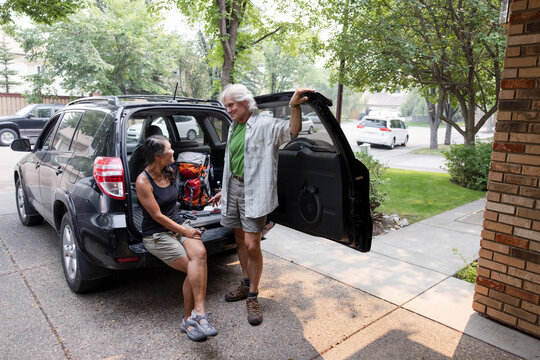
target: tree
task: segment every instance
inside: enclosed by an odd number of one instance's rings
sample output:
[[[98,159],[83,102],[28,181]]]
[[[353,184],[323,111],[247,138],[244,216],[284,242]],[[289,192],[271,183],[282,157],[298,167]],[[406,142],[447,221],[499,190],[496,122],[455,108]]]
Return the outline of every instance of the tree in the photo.
[[[264,15],[250,0],[170,0],[193,22],[202,20],[205,26],[206,33],[212,40],[219,43],[220,47],[213,47],[214,52],[209,56],[222,61],[221,70],[221,87],[236,81],[235,77],[237,76],[235,69],[237,63],[244,56],[249,58],[255,47],[270,38],[286,39],[284,49],[294,55],[298,44],[298,35],[302,34],[304,28],[298,24],[277,20]],[[287,1],[277,1],[281,4]]]
[[[99,2],[100,6],[92,5],[67,20],[51,25],[40,25],[36,27],[19,31],[18,35],[31,60],[41,60],[45,65],[45,72],[39,75],[41,79],[59,79],[63,88],[79,93],[99,91],[103,94],[171,93],[172,89],[165,85],[168,77],[172,76],[173,62],[181,53],[176,41],[163,32],[160,18],[147,7],[144,0],[104,0]]]
[[[75,0],[7,0],[0,3],[0,24],[7,24],[13,22],[12,15],[25,15],[29,17],[34,21],[38,23],[51,24],[59,20],[64,19],[69,15],[72,14],[85,5],[85,1]]]
[[[337,42],[339,33],[330,39],[328,47],[332,54],[331,63],[336,77],[339,62],[344,59],[345,67],[342,79],[345,84],[360,90],[368,88],[374,90],[420,87],[432,105],[432,111],[436,117],[432,125],[432,133],[438,126],[438,118],[450,124],[464,137],[465,144],[474,144],[475,135],[491,115],[496,111],[502,59],[505,42],[503,30],[498,24],[498,0],[366,0],[349,4],[348,42]],[[448,95],[456,100],[460,107],[465,123],[464,129],[443,114],[442,106]],[[475,113],[477,109],[485,114],[475,123]]]
[[[9,66],[14,58],[14,56],[10,53],[6,42],[5,37],[2,37],[2,42],[0,45],[0,88],[7,93],[9,93],[12,86],[20,84],[11,78],[17,75],[17,71],[10,69]]]

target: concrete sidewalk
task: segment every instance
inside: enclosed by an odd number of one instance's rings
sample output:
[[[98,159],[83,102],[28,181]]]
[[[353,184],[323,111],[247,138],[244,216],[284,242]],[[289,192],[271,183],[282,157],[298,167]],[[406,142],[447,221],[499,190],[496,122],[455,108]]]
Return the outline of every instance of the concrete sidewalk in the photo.
[[[540,340],[483,317],[472,309],[474,285],[451,276],[465,264],[462,258],[454,253],[453,249],[470,261],[478,257],[480,238],[485,200],[478,200],[386,235],[374,237],[371,253],[362,253],[325,239],[314,237],[277,225],[262,244],[263,250],[293,262],[375,296],[383,301],[395,305],[394,309],[359,331],[349,335],[341,342],[321,354],[326,359],[334,359],[371,357],[377,354],[383,358],[401,357],[414,349],[421,356],[442,355],[461,358],[468,356],[460,348],[466,342],[449,339],[455,336],[467,335],[468,347],[487,343],[507,353],[529,359],[540,359]],[[393,341],[397,346],[375,349],[373,342]],[[454,340],[454,348],[447,347]],[[410,354],[404,357],[417,357]],[[455,330],[448,333],[449,328]]]

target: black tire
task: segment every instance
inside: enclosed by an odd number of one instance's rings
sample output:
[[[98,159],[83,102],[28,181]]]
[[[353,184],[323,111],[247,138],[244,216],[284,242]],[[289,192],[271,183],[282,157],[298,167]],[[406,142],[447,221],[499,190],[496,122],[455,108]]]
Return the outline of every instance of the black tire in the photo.
[[[407,135],[402,145],[404,146],[408,146],[407,145],[409,139],[409,136]]]
[[[391,149],[394,149],[396,143],[396,139],[394,138],[393,138],[391,143],[388,147]]]
[[[308,129],[308,134],[312,134],[314,131],[314,130],[313,126],[309,126],[311,127]]]
[[[364,142],[358,141],[357,140],[357,145],[362,145],[363,143]]]
[[[17,210],[21,223],[26,226],[30,226],[40,224],[43,220],[43,216],[39,215],[28,201],[23,187],[22,186],[21,179],[17,180],[15,185],[16,187],[16,202]]]
[[[6,129],[0,129],[0,146],[10,146],[13,141],[18,138],[18,135],[16,131],[8,128],[4,128]]]
[[[187,133],[187,139],[190,140],[195,140],[196,136],[196,134],[195,130],[189,130]]]
[[[93,266],[87,261],[83,257],[78,247],[78,240],[71,218],[67,212],[62,219],[60,230],[60,235],[61,245],[60,249],[61,253],[61,261],[66,281],[69,287],[73,292],[78,293],[86,292],[94,289],[101,285],[101,279],[88,279],[85,275],[82,269],[91,270]]]

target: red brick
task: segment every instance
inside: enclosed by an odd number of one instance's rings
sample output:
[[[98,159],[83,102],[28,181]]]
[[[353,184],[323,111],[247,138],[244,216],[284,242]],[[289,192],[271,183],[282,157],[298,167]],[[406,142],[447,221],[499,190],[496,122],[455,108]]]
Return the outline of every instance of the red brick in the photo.
[[[517,308],[510,305],[506,305],[504,311],[509,314],[515,316],[520,319],[524,319],[525,320],[533,323],[536,321],[537,317],[536,315]]]
[[[535,56],[530,56],[528,57],[524,56],[520,56],[518,57],[506,58],[504,62],[504,67],[527,67],[536,66],[537,64],[537,59],[539,59]]]
[[[512,256],[507,256],[502,254],[496,253],[494,253],[494,256],[493,261],[494,261],[500,264],[512,266],[518,268],[525,268],[525,261],[521,259],[518,259]],[[510,249],[510,255],[512,255],[512,249]]]
[[[479,266],[479,267],[483,267],[488,269],[497,271],[502,272],[506,272],[507,270],[507,266],[503,264],[499,263],[480,257],[478,260]]]
[[[537,294],[535,294],[516,288],[510,286],[506,286],[506,293],[512,296],[514,296],[523,300],[525,300],[534,304],[538,303],[539,297]]]
[[[507,132],[495,132],[494,137],[493,136],[494,141],[508,141],[509,135],[509,133]]]
[[[535,264],[531,262],[528,262],[526,265],[526,270],[529,271],[540,274],[540,264]]]
[[[517,68],[513,68],[509,69],[503,69],[503,71],[501,73],[501,78],[504,79],[513,79],[517,78],[518,70]]]
[[[498,162],[492,162],[491,165],[491,171],[496,171],[500,172],[509,173],[520,174],[521,172],[521,165],[504,163]]]
[[[540,155],[540,145],[527,145],[526,148],[526,153],[531,154],[535,154]],[[539,123],[539,127],[540,129],[540,125]],[[539,160],[540,162],[540,158],[539,156]]]
[[[516,185],[506,184],[501,183],[491,182],[488,185],[488,189],[490,190],[504,193],[517,194],[520,188]]]
[[[487,230],[482,230],[481,234],[482,238],[489,240],[494,240],[495,238],[495,232],[494,232]]]
[[[515,91],[516,90],[501,90],[499,94],[499,99],[514,99]]]
[[[482,267],[478,267],[477,270],[477,275],[480,276],[487,278],[490,278],[491,274],[491,270]],[[487,290],[485,291],[487,292]],[[487,295],[487,293],[485,294]]]
[[[536,121],[539,119],[538,114],[539,116],[538,112],[524,111],[517,111],[513,113],[513,120],[516,121]],[[532,103],[530,100],[531,106],[532,108]]]
[[[532,334],[538,338],[539,336],[540,338],[540,326],[538,325],[532,324],[524,320],[519,319],[521,320],[518,320],[517,327],[520,329]]]
[[[534,83],[533,79],[517,79],[515,80],[502,80],[501,83],[501,87],[502,89],[521,88],[533,88]]]
[[[540,294],[540,285],[532,282],[526,281],[524,281],[523,288],[523,290],[525,290],[535,294]]]
[[[525,24],[524,32],[527,33],[533,33],[540,32],[540,23],[536,22],[537,23],[531,23]]]
[[[495,211],[500,213],[513,214],[514,214],[515,210],[515,206],[499,203],[495,203],[491,201],[487,201],[486,205],[486,209],[489,210]],[[505,194],[504,193],[502,198],[503,198]]]
[[[507,40],[507,46],[511,46],[529,44],[536,44],[540,43],[540,34],[530,34],[526,35],[523,35],[509,36]],[[519,16],[525,14],[523,13],[519,14],[514,14],[510,16]],[[511,22],[515,22],[513,21],[511,20]]]
[[[521,288],[523,283],[521,279],[506,275],[507,274],[502,274],[498,272],[492,270],[491,275],[491,280],[496,281],[519,288]]]
[[[540,314],[540,307],[539,305],[528,303],[530,302],[523,301],[521,306],[523,310],[536,314]]]
[[[489,211],[485,211],[484,214],[484,219],[491,221],[498,221],[498,215],[500,215],[496,212]]]
[[[526,77],[524,78],[531,77],[540,77],[540,67],[535,67],[533,68],[520,68],[518,72],[518,77]],[[540,40],[540,35],[539,33],[538,39]]]
[[[498,310],[502,310],[503,306],[504,305],[500,302],[478,293],[475,293],[473,297],[474,300],[480,303],[487,305],[487,306]]]
[[[486,311],[486,314],[490,317],[507,324],[514,326],[516,325],[517,318],[513,316],[494,309],[488,307]]]
[[[508,161],[512,163],[516,163],[528,165],[537,165],[539,160],[538,156],[530,155],[524,155],[509,153],[508,156]]]
[[[473,310],[474,310],[481,313],[485,313],[486,309],[486,306],[475,301],[473,301],[473,306],[472,304]]]
[[[484,248],[492,250],[496,252],[504,254],[508,254],[509,252],[509,247],[510,246],[499,243],[482,239],[481,242],[481,247]]]
[[[518,216],[527,218],[535,220],[540,220],[540,211],[529,209],[518,208],[517,210],[517,214]]]
[[[495,239],[497,243],[501,243],[512,246],[519,247],[526,249],[528,247],[529,241],[517,238],[517,237],[501,234],[497,234]]]
[[[519,46],[516,46],[512,47],[507,47],[505,50],[505,57],[509,57],[520,56],[521,54],[521,48],[523,48]]]
[[[524,133],[511,133],[510,136],[510,141],[524,143],[533,143],[533,144],[537,143],[539,136],[538,134]]]
[[[478,276],[477,275],[476,283],[486,287],[500,291],[504,291],[505,287],[505,285],[501,283],[485,278]]]
[[[520,194],[524,196],[528,196],[533,197],[537,199],[540,198],[540,189],[538,188],[522,187],[520,191]]]
[[[525,89],[517,90],[516,93],[516,99],[532,99],[536,100],[540,98],[540,89],[536,88],[534,89]]]
[[[540,252],[540,242],[537,242],[533,241],[529,243],[529,250],[537,252]]]
[[[524,24],[511,24],[508,30],[508,34],[510,35],[514,35],[523,34],[524,26]],[[509,57],[508,53],[505,53],[505,57]],[[504,67],[509,66],[511,65],[506,64],[506,61]]]
[[[481,248],[479,251],[479,256],[481,256],[483,258],[490,260],[492,260],[493,256],[493,252],[486,249]]]
[[[540,284],[540,274],[536,274],[525,270],[509,267],[508,270],[508,274],[512,276],[517,277],[524,280],[534,282]]]
[[[508,225],[501,224],[501,223],[484,220],[483,225],[485,229],[494,230],[494,231],[509,234],[513,233],[512,232],[513,227]]]
[[[532,208],[534,205],[534,199],[527,198],[520,196],[506,194],[502,194],[501,198],[501,202],[508,204],[516,205],[524,207]]]
[[[506,152],[502,152],[492,151],[491,155],[491,159],[492,161],[505,163],[507,154]]]
[[[500,121],[511,121],[512,119],[512,112],[510,111],[499,111],[497,114],[497,120]],[[497,122],[496,121],[495,126],[501,125],[499,124],[501,123]],[[511,90],[514,91],[516,90]],[[503,122],[506,123],[508,122]]]
[[[495,142],[493,145],[493,150],[499,151],[512,152],[519,153],[523,153],[526,145],[522,144],[506,143]]]
[[[475,284],[475,292],[476,292],[482,295],[488,296],[489,292],[489,288],[482,286],[478,284]]]
[[[500,202],[501,196],[501,194],[497,192],[492,191],[488,191],[486,194],[486,199],[489,201],[496,202]]]
[[[532,223],[530,220],[526,220],[518,217],[502,214],[501,214],[499,218],[499,221],[506,224],[517,226],[525,228],[531,228]]]
[[[502,302],[515,306],[519,306],[521,299],[519,299],[513,296],[508,295],[502,292],[497,291],[492,289],[489,289],[489,294],[488,296],[494,299],[499,300]]]
[[[528,166],[523,166],[522,168],[522,172],[524,175],[535,176],[540,176],[540,167]]]
[[[524,133],[528,131],[528,124],[523,122],[518,122],[502,121],[500,118],[496,123],[495,127],[497,131],[504,131],[514,133],[520,133],[518,132]]]
[[[520,259],[526,261],[532,262],[538,264],[540,263],[540,253],[536,252],[529,251],[525,249],[521,249],[516,247],[514,247],[510,249],[510,256],[515,259]],[[521,266],[517,266],[515,267],[519,267]]]
[[[530,110],[531,106],[531,102],[526,100],[500,100],[499,103],[499,110],[520,111],[525,111]],[[531,70],[529,69],[522,69],[523,71],[526,70]]]
[[[514,184],[528,186],[536,186],[537,182],[537,178],[535,177],[522,176],[518,175],[511,174],[507,174],[503,177],[505,178],[504,182]]]
[[[540,101],[533,101],[532,103],[531,110],[540,110]]]
[[[530,0],[529,5],[529,9],[540,8],[540,0]]]
[[[527,8],[527,0],[516,0],[511,2],[511,13],[515,13],[522,10],[526,10]]]
[[[529,239],[532,240],[540,241],[540,232],[535,231],[518,227],[514,227],[514,234],[523,238]]]
[[[503,173],[499,172],[490,171],[488,175],[488,180],[492,181],[501,182],[503,181]]]
[[[529,45],[527,46],[522,46],[521,50],[523,55],[529,55],[540,54],[540,45]],[[509,55],[512,56],[519,56],[519,54],[517,55]]]

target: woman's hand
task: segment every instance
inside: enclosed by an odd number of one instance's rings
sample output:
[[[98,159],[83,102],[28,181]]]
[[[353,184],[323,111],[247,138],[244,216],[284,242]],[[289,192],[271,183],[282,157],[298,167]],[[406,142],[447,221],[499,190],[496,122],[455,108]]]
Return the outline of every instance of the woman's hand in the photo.
[[[209,201],[213,206],[218,206],[221,202],[221,191],[219,191],[216,195],[212,197]]]

